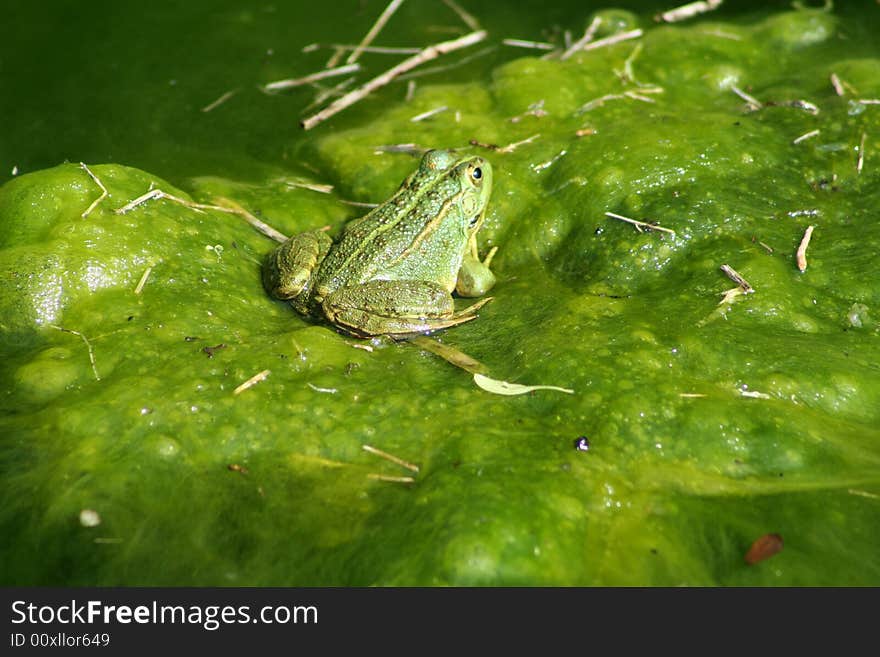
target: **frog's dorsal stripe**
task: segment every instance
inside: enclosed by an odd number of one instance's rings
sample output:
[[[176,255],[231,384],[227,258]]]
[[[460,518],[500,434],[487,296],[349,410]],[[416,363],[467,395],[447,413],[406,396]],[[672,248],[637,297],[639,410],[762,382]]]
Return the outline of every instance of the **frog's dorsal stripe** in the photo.
[[[357,229],[359,224],[375,219],[379,211],[389,205],[396,205],[400,198],[405,194],[409,196],[409,202],[405,205],[396,209],[391,220],[376,222],[374,228],[367,233],[358,237],[359,245],[357,249],[348,254],[342,262],[337,265],[339,269],[346,270],[352,262],[359,258],[367,244],[371,244],[382,235],[392,230],[423,201],[424,197],[435,187],[435,183],[445,177],[453,175],[454,168],[441,171],[439,175],[430,177],[417,187],[413,187],[413,182],[420,174],[424,175],[423,171],[419,169],[404,180],[397,192],[385,203],[376,208],[347,228],[346,233],[353,227]],[[462,197],[460,192],[444,203],[438,215],[430,221],[415,239],[417,243],[422,241],[426,232],[433,229],[449,211],[449,201]],[[375,270],[364,273],[372,277]],[[407,253],[411,251],[412,247],[408,247]],[[403,254],[394,261],[398,262]]]
[[[398,264],[417,250],[426,237],[435,231],[445,219],[448,214],[451,207],[459,201],[465,195],[465,190],[462,190],[457,193],[446,200],[442,205],[436,216],[426,223],[424,228],[414,239],[411,245],[401,252],[399,256],[387,264],[388,267],[392,267]]]

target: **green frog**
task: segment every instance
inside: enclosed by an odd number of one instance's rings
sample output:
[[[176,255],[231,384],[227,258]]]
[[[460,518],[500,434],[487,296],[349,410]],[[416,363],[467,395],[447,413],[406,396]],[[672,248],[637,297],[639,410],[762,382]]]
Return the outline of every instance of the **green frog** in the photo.
[[[288,239],[268,255],[263,267],[263,285],[273,297],[289,301],[299,313],[323,318],[347,333],[361,338],[378,335],[405,336],[447,328],[475,319],[477,310],[492,298],[485,298],[456,313],[452,293],[465,297],[481,297],[496,283],[489,267],[495,248],[480,262],[476,236],[483,222],[492,187],[492,169],[489,161],[477,156],[460,156],[449,150],[431,150],[424,155],[417,170],[409,176],[391,198],[361,218],[350,221],[336,243],[320,229],[303,233]]]

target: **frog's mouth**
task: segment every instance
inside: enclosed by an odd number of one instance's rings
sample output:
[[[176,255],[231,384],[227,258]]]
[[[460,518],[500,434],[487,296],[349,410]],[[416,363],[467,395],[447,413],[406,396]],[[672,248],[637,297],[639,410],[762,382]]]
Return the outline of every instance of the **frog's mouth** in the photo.
[[[475,231],[479,229],[483,222],[485,218],[486,209],[485,208],[473,215],[469,221],[468,226],[471,231]]]

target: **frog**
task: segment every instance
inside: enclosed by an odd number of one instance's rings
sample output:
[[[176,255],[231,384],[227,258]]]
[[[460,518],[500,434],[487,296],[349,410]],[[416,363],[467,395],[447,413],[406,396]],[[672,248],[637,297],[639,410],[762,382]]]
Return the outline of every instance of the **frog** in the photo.
[[[295,235],[270,252],[263,263],[262,277],[265,290],[273,297],[286,301],[301,315],[326,320],[342,332],[360,338],[387,335],[398,339],[456,326],[475,319],[480,308],[493,299],[484,296],[497,281],[489,266],[497,246],[480,261],[477,236],[484,222],[494,177],[491,164],[484,157],[461,155],[452,150],[427,150],[416,169],[389,199],[361,217],[348,222],[336,242],[324,230],[312,230]],[[453,292],[460,297],[485,297],[459,311],[455,311]]]

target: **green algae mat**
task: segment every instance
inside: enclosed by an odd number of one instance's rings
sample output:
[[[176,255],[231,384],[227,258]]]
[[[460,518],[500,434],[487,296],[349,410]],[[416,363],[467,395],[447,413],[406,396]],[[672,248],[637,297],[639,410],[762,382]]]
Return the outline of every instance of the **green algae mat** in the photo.
[[[464,19],[443,3],[404,3],[372,45],[418,49],[484,28],[480,41],[421,65],[306,132],[299,122],[415,53],[364,52],[357,72],[269,94],[261,85],[344,65],[351,52],[331,45],[358,43],[387,3],[372,2],[320,8],[159,3],[144,17],[110,5],[55,2],[50,11],[22,9],[1,28],[0,271],[0,584],[12,585],[880,585],[880,220],[880,6],[866,2],[733,3],[669,24],[654,19],[669,3],[526,3],[517,9],[486,2],[465,3]],[[287,235],[324,228],[334,237],[369,204],[385,202],[429,148],[453,148],[491,161],[495,185],[478,241],[482,255],[496,245],[494,298],[474,321],[431,335],[438,344],[478,360],[491,380],[562,387],[506,396],[477,387],[472,374],[414,343],[351,338],[265,294],[259,267],[276,244],[237,215],[156,198],[116,212],[152,189],[206,205],[236,206]],[[586,49],[570,48],[599,17]]]

